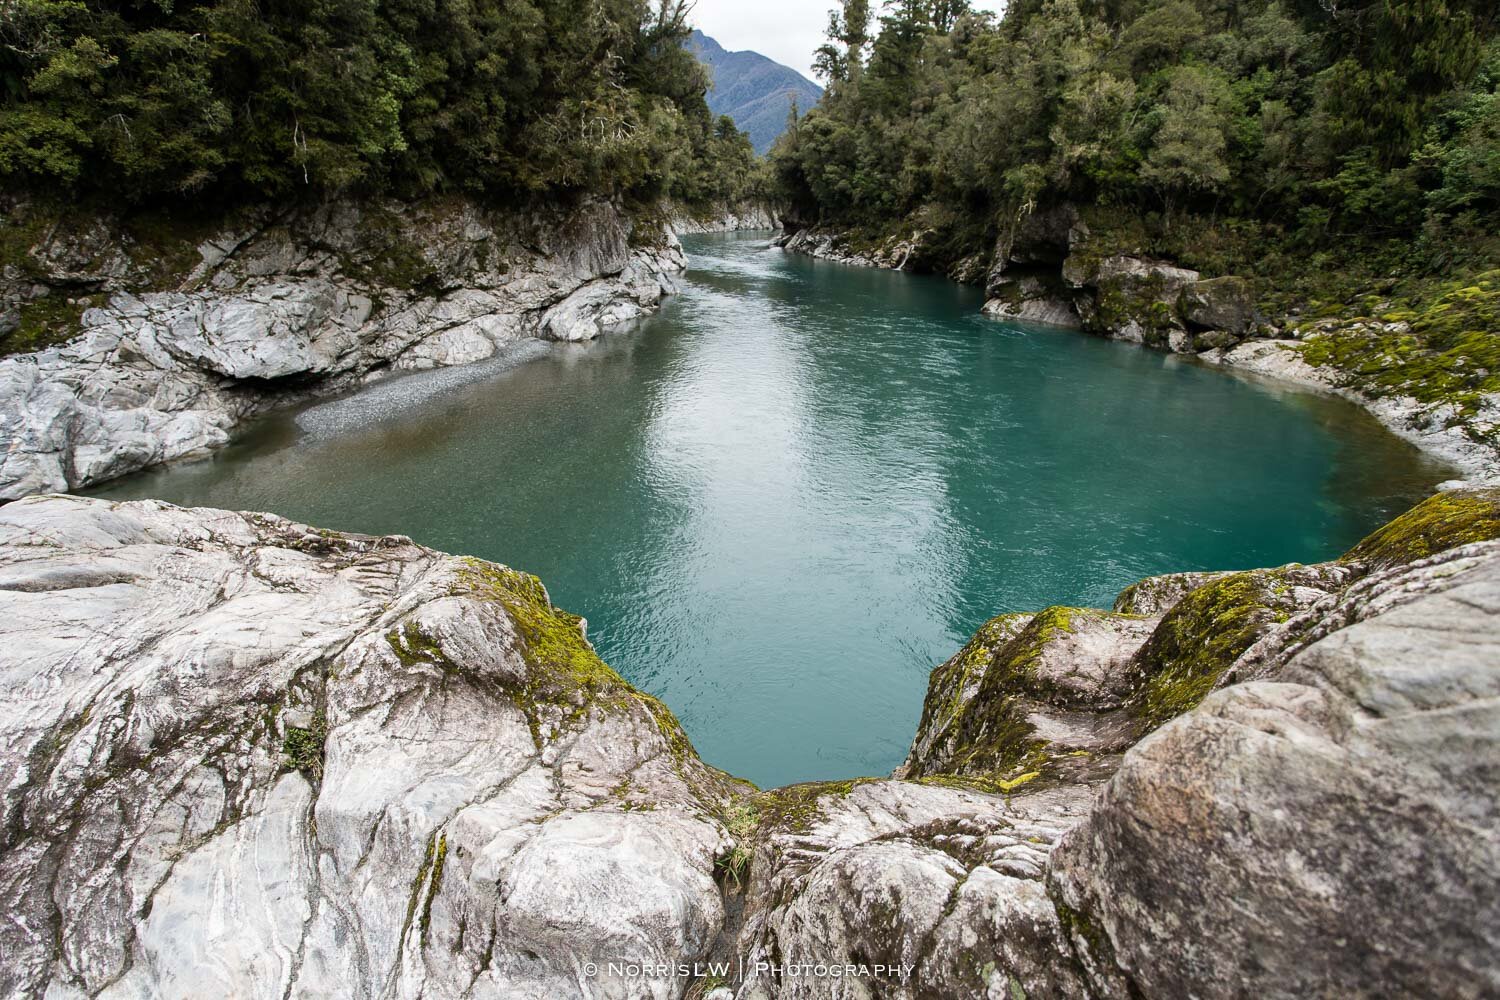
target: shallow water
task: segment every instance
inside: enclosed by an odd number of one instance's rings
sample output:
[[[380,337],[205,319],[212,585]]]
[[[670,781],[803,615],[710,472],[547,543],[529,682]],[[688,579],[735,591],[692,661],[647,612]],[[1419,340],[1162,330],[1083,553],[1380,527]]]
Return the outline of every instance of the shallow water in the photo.
[[[1145,575],[1179,570],[1247,568],[1334,557],[1449,476],[1352,405],[1336,399],[1240,380],[1188,361],[1073,333],[1000,324],[977,315],[978,294],[937,279],[846,267],[768,250],[764,236],[704,236],[686,240],[692,263],[683,294],[638,328],[591,345],[530,345],[503,361],[393,380],[358,395],[263,421],[212,460],[145,473],[94,492],[112,498],[156,497],[187,505],[269,510],[327,528],[409,535],[433,547],[504,562],[542,576],[557,604],[587,617],[599,652],[628,679],[671,705],[707,761],[764,785],[885,773],[900,762],[914,732],[929,672],[994,614],[1061,604],[1108,607],[1119,590]]]

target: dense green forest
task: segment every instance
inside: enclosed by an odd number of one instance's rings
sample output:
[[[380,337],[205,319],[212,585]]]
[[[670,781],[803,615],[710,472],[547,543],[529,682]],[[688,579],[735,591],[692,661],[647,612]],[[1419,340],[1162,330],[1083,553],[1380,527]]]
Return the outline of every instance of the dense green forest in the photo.
[[[1500,183],[1500,55],[1494,0],[1013,0],[1002,18],[971,13],[966,0],[898,0],[873,9],[869,0],[846,0],[834,16],[817,66],[830,85],[825,101],[785,137],[772,157],[782,196],[800,222],[875,234],[914,226],[935,233],[951,259],[980,250],[1014,214],[1064,200],[1109,212],[1144,231],[1147,242],[1209,270],[1248,269],[1286,253],[1330,265],[1356,256],[1374,268],[1444,270],[1493,262]]]
[[[683,0],[227,0],[0,0],[0,187],[150,206],[209,200],[224,203],[348,193],[419,197],[430,193],[463,192],[504,202],[593,192],[645,203],[668,196],[693,204],[739,199],[756,174],[750,143],[728,120],[711,117],[704,98],[708,77],[682,43],[691,30]]]

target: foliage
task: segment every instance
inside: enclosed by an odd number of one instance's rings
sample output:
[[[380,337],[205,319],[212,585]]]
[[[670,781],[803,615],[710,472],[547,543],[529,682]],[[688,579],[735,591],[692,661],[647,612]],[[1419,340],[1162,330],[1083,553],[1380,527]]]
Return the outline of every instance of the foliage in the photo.
[[[844,3],[818,62],[831,79],[828,96],[772,153],[775,182],[798,220],[849,229],[910,224],[941,209],[987,220],[990,239],[1017,213],[1058,201],[1117,208],[1170,230],[1177,215],[1248,222],[1304,255],[1353,240],[1419,239],[1425,264],[1435,270],[1453,263],[1500,202],[1500,54],[1493,5],[1482,0],[1356,0],[1338,5],[1300,0],[1014,0],[999,20],[959,5],[905,0],[888,3],[872,44],[854,29],[864,4]],[[976,233],[969,254],[987,249]]]
[[[459,191],[508,200],[591,192],[647,200],[668,196],[721,200],[742,195],[754,163],[735,132],[707,112],[707,76],[682,43],[689,31],[686,0],[597,0],[583,6],[567,0],[313,0],[298,4],[232,0],[154,0],[125,4],[70,0],[0,0],[0,181],[4,186],[167,205],[208,196],[231,202],[350,191],[410,196]]]

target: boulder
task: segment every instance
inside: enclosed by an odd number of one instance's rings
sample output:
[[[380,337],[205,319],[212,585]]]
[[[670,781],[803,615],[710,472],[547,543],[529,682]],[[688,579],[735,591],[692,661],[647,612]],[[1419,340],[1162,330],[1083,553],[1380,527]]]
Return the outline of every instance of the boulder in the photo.
[[[679,997],[678,980],[646,974],[609,975],[608,962],[689,963],[706,955],[725,919],[715,866],[731,845],[721,817],[748,789],[701,764],[668,710],[628,686],[592,653],[580,620],[553,607],[539,581],[500,566],[441,555],[401,539],[335,535],[272,517],[51,497],[21,501],[0,510],[0,602],[9,635],[0,656],[0,770],[5,838],[1,850],[0,992],[7,996],[461,997]]]
[[[1076,329],[1080,323],[1078,311],[1062,287],[1036,276],[1003,279],[991,286],[991,297],[982,308],[983,313],[998,319],[1006,319]]]
[[[1257,314],[1249,282],[1237,276],[1226,276],[1212,279],[1195,281],[1182,288],[1178,303],[1181,314],[1190,327],[1201,330],[1217,331],[1227,334],[1232,338],[1241,339],[1250,334],[1256,326]],[[1229,343],[1218,343],[1210,346],[1223,347]]]

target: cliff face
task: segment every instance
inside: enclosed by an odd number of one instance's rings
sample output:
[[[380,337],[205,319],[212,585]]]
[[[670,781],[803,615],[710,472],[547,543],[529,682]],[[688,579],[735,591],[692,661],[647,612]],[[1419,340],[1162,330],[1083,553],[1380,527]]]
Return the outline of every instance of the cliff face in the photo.
[[[311,394],[340,391],[387,372],[468,363],[486,358],[521,338],[588,340],[610,325],[643,316],[671,291],[685,261],[671,232],[638,229],[611,204],[596,202],[569,211],[503,216],[457,200],[423,205],[337,204],[281,216],[261,215],[200,239],[143,251],[108,218],[77,226],[27,222],[24,208],[13,209],[7,239],[24,244],[0,271],[0,300],[10,328],[22,327],[29,314],[45,313],[51,327],[68,331],[57,346],[0,360],[0,500],[84,486],[226,443],[230,429],[251,415]]]
[[[0,714],[4,839],[0,844],[0,991],[8,996],[477,997],[830,997],[1117,997],[1488,996],[1500,987],[1500,541],[1500,492],[1441,495],[1331,565],[1153,579],[1128,590],[1113,610],[1060,609],[997,619],[936,673],[903,776],[759,792],[702,765],[666,708],[627,686],[592,654],[578,620],[552,607],[538,581],[502,567],[440,555],[404,540],[340,536],[264,516],[47,497],[0,509]]]

